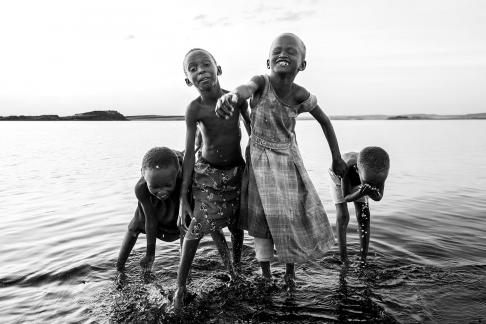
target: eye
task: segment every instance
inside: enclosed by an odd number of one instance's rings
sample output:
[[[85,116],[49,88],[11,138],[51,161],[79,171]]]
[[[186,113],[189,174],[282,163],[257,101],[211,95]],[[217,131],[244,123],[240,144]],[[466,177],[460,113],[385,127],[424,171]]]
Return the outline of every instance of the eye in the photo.
[[[297,54],[297,50],[293,49],[295,48],[289,48],[287,52],[291,55],[296,55]]]

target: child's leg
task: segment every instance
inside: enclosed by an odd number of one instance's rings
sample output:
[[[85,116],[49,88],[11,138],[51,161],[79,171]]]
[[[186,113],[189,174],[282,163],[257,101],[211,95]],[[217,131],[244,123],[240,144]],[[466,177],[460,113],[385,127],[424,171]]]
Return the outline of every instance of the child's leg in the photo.
[[[174,308],[177,310],[181,309],[183,305],[183,298],[186,291],[186,284],[188,275],[196,252],[201,238],[195,239],[189,239],[185,238],[182,247],[182,254],[178,270],[177,277],[177,289],[175,293],[173,302],[174,304]]]
[[[343,203],[335,204],[336,208],[336,225],[338,240],[340,255],[341,261],[343,262],[347,261],[346,232],[349,221],[349,213],[346,202]]]
[[[369,243],[370,233],[370,214],[369,207],[367,202],[354,202],[355,206],[356,214],[358,225],[358,231],[360,239],[360,243],[361,249],[360,248],[361,256],[361,260],[365,263],[367,255]]]
[[[211,231],[211,235],[213,240],[214,241],[224,263],[232,279],[236,277],[235,269],[234,271],[233,265],[230,259],[228,246],[222,230],[220,229],[221,230],[217,230]]]
[[[273,239],[255,237],[254,239],[256,259],[259,261],[261,268],[263,277],[271,280],[270,262],[273,258]]]
[[[294,290],[295,288],[295,264],[293,263],[287,263],[286,266],[286,271],[284,276],[284,280],[288,290]]]
[[[233,264],[237,272],[241,269],[241,256],[243,243],[244,235],[244,231],[240,229],[236,228],[230,228],[232,245],[233,257]]]

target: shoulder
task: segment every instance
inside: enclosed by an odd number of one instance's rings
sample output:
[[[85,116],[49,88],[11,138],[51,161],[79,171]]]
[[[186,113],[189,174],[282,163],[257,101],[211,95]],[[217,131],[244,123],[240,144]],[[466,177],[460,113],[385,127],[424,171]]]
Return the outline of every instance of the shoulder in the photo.
[[[254,83],[257,87],[259,89],[263,89],[265,85],[266,80],[264,75],[255,75],[257,76],[253,76],[250,80],[250,83]]]
[[[150,193],[148,189],[147,184],[144,178],[142,176],[137,182],[134,188],[134,190],[136,197],[139,201],[144,201],[148,200],[151,194]]]
[[[346,163],[348,166],[348,167],[353,165],[357,163],[357,159],[358,153],[356,152],[346,152],[342,154],[342,158]]]
[[[304,102],[309,99],[311,95],[309,91],[303,87],[299,85],[294,83],[294,87],[293,91],[294,97],[297,103],[300,104]]]
[[[189,103],[186,108],[186,117],[188,114],[192,114],[197,113],[201,105],[201,100],[199,96],[198,98],[196,98]]]
[[[185,117],[186,121],[197,121],[198,117],[199,119],[199,114],[201,105],[200,98],[196,98],[190,102],[186,108],[186,110]]]

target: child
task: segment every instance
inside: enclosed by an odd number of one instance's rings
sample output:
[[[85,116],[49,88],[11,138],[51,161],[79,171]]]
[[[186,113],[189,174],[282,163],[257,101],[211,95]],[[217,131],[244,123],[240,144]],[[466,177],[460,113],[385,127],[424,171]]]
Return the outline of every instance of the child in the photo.
[[[182,178],[182,153],[163,147],[156,147],[149,150],[143,157],[141,172],[141,177],[135,186],[135,194],[138,200],[138,205],[124,238],[117,262],[117,276],[116,283],[119,287],[123,285],[126,278],[124,271],[126,261],[140,233],[145,233],[147,237],[147,248],[145,257],[140,262],[144,278],[147,279],[154,263],[155,253],[156,237],[166,242],[171,242],[180,238],[180,232],[177,226],[177,222],[179,211],[179,197]]]
[[[174,298],[174,310],[179,310],[183,305],[183,299],[186,289],[186,279],[200,240],[206,234],[210,233],[232,278],[236,275],[229,256],[229,252],[222,228],[228,226],[232,234],[234,264],[238,267],[240,262],[243,239],[243,231],[237,228],[237,224],[240,205],[241,178],[244,166],[240,145],[241,135],[239,124],[239,115],[243,116],[245,121],[249,123],[246,101],[242,100],[238,101],[235,106],[236,110],[234,115],[226,120],[219,119],[214,112],[217,99],[227,91],[220,88],[218,77],[222,72],[221,68],[210,53],[201,49],[191,49],[184,58],[184,69],[187,85],[196,87],[200,96],[191,102],[187,108],[185,117],[186,123],[186,152],[183,164],[183,179],[181,191],[181,212],[178,223],[182,230],[186,231],[178,273],[177,282],[177,288]],[[197,124],[202,134],[202,155],[195,163],[194,152],[194,141]],[[192,187],[195,208],[191,207],[188,190]],[[188,228],[185,222],[184,218],[187,214],[192,219]]]
[[[337,215],[336,213],[338,239],[341,258],[342,262],[347,262],[346,239],[346,231],[349,220],[349,214],[347,206],[347,202],[354,202],[359,232],[361,251],[361,261],[365,263],[368,250],[370,233],[370,214],[367,197],[369,197],[375,201],[379,201],[383,198],[384,184],[388,174],[390,163],[388,154],[381,147],[366,147],[358,153],[354,152],[345,153],[343,157],[347,165],[347,170],[342,178],[337,177],[332,170],[329,170],[331,178],[331,194],[336,207]]]
[[[296,141],[294,129],[297,115],[308,111],[320,124],[331,149],[334,170],[338,174],[342,174],[346,166],[341,157],[336,137],[329,119],[317,104],[316,97],[312,95],[304,88],[294,83],[297,73],[304,70],[306,66],[305,56],[306,52],[304,43],[295,34],[282,34],[276,38],[272,44],[266,66],[270,69],[270,75],[252,77],[250,82],[221,97],[217,105],[216,111],[219,116],[226,118],[232,115],[234,102],[251,98],[251,117],[250,162],[247,161],[248,180],[247,201],[241,207],[248,207],[248,233],[255,238],[255,252],[265,278],[271,279],[270,266],[275,246],[280,260],[287,263],[284,279],[289,289],[293,289],[295,276],[294,263],[323,256],[324,252],[334,244],[334,237],[323,206],[303,164]]]

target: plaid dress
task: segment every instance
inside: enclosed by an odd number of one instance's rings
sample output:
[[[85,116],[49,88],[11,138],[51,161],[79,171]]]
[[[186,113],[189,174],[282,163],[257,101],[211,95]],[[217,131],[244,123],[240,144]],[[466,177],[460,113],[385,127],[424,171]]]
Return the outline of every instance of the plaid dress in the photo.
[[[241,225],[251,236],[263,238],[272,238],[280,261],[288,263],[304,261],[321,257],[335,242],[333,233],[321,201],[304,166],[296,141],[294,130],[297,114],[310,111],[317,105],[316,97],[312,95],[304,102],[295,106],[289,106],[280,101],[275,94],[267,76],[265,75],[265,88],[260,98],[252,98],[251,107],[251,119],[250,158],[247,162],[242,185],[241,212]]]

